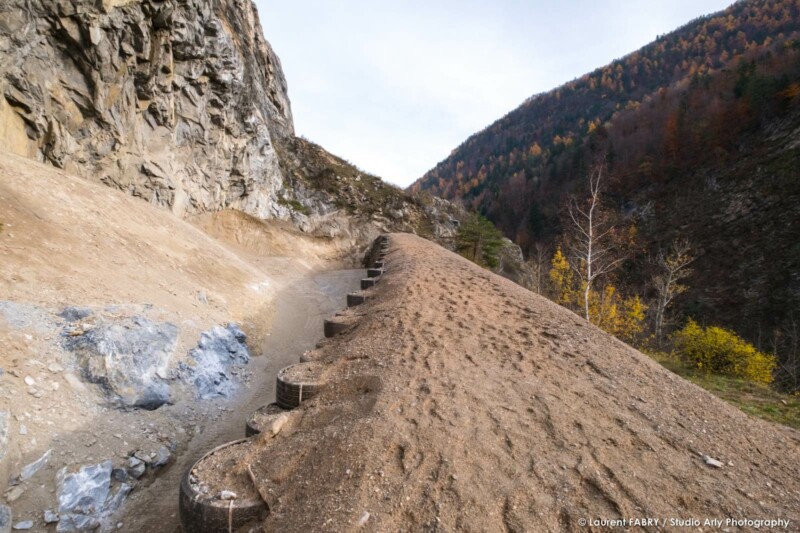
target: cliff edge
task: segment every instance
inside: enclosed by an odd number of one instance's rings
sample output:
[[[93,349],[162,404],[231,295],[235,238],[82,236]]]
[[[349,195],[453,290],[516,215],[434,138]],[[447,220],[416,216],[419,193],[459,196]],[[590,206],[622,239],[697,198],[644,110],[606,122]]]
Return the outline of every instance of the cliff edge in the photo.
[[[290,210],[276,201],[284,184],[272,140],[293,135],[292,115],[281,63],[264,37],[254,5],[248,0],[101,0],[12,0],[0,7],[0,141],[12,152],[46,162],[80,176],[105,183],[156,204],[168,206],[178,214],[233,208],[260,218],[287,218]]]

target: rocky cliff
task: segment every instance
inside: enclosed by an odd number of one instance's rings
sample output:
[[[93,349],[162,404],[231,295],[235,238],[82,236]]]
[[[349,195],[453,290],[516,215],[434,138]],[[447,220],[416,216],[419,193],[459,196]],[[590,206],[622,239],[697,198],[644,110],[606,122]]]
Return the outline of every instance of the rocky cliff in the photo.
[[[355,258],[380,231],[411,231],[446,243],[452,239],[464,210],[445,202],[423,201],[381,181],[310,142],[295,137],[286,81],[278,58],[264,38],[255,6],[248,0],[8,0],[0,8],[0,142],[6,149],[122,190],[185,216],[232,209],[262,219],[285,219],[309,234],[334,239]]]
[[[0,5],[0,141],[10,151],[46,162],[173,209],[177,215],[232,207],[261,218],[288,217],[290,209],[277,201],[284,186],[273,142],[294,133],[286,82],[277,56],[264,38],[255,7],[247,0],[9,0]]]
[[[347,161],[328,152],[320,146],[300,137],[282,139],[277,146],[282,171],[287,185],[285,193],[278,201],[292,209],[291,219],[303,231],[323,237],[338,238],[348,236],[362,248],[380,233],[395,231],[415,233],[452,248],[459,224],[467,215],[466,211],[459,205],[427,195],[419,194],[413,195],[383,181],[378,177],[362,171]]]

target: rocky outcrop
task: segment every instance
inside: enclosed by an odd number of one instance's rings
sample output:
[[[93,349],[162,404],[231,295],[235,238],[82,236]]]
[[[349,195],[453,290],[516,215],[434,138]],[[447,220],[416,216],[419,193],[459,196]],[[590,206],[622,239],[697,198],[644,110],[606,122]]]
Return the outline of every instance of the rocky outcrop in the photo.
[[[190,352],[190,364],[180,363],[178,373],[182,380],[195,387],[198,399],[206,399],[231,396],[235,388],[233,377],[237,367],[247,364],[250,358],[249,351],[246,345],[246,336],[242,330],[234,324],[229,324],[224,327],[218,326],[202,333],[197,347]]]
[[[104,519],[112,515],[118,510],[132,489],[130,485],[122,482],[112,495],[112,464],[110,460],[99,464],[83,467],[75,473],[68,473],[66,466],[57,474],[58,494],[58,511],[60,519],[57,528],[58,532],[92,531],[100,527]]]
[[[235,208],[261,218],[289,217],[289,209],[277,201],[284,186],[272,140],[293,135],[293,124],[286,84],[278,58],[264,39],[255,7],[247,0],[11,0],[0,5],[0,141],[11,151],[36,158],[91,179],[95,179],[155,203],[171,207],[177,213]]]
[[[323,148],[302,138],[284,138],[277,145],[281,166],[288,187],[280,202],[292,208],[291,219],[299,229],[313,235],[349,242],[354,263],[359,263],[370,244],[380,234],[390,232],[407,232],[417,234],[451,248],[461,220],[468,215],[459,205],[427,195],[412,195],[361,170],[347,161],[328,152]]]
[[[463,209],[443,201],[417,198],[364,172],[312,143],[295,137],[286,83],[279,60],[263,36],[255,6],[248,0],[9,0],[0,5],[0,147],[39,160],[169,208],[178,215],[233,209],[261,219],[289,219],[303,232],[339,241],[344,254],[359,258],[369,242],[382,232],[403,231],[419,234],[446,245],[452,242]]]
[[[155,323],[144,317],[133,317],[129,319],[113,321],[102,320],[85,331],[81,328],[68,331],[64,346],[74,353],[84,376],[90,382],[99,384],[116,403],[124,407],[139,407],[147,409],[156,409],[170,400],[170,389],[166,380],[172,355],[176,346],[178,327],[169,323]]]

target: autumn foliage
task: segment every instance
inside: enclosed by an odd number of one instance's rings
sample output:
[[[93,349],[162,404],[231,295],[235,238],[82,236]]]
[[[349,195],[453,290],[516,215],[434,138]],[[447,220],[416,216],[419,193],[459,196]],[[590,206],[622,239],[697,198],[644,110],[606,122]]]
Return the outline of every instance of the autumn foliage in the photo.
[[[591,323],[627,342],[634,344],[639,342],[645,329],[645,314],[647,307],[638,295],[624,297],[613,284],[607,283],[600,289],[591,289],[589,293],[589,314]],[[553,256],[549,274],[550,290],[547,294],[555,301],[563,306],[581,312],[583,305],[584,284],[574,272],[567,259],[559,246]]]
[[[772,382],[776,361],[775,356],[759,352],[756,348],[739,337],[734,332],[718,327],[702,327],[691,319],[685,327],[673,335],[677,355],[687,364],[705,372],[727,375],[767,384]]]
[[[794,140],[800,123],[800,0],[752,0],[737,2],[720,13],[697,19],[639,50],[549,92],[534,96],[487,128],[468,139],[412,187],[459,200],[482,213],[531,257],[537,246],[552,250],[563,243],[561,255],[572,256],[564,236],[571,222],[563,213],[568,199],[585,188],[585,179],[598,155],[605,154],[609,175],[605,192],[608,208],[638,231],[637,248],[631,252],[619,274],[591,288],[591,321],[610,331],[620,331],[615,317],[626,315],[624,302],[636,294],[663,327],[671,320],[664,314],[665,302],[675,299],[669,308],[707,323],[733,328],[760,349],[775,351],[782,359],[775,378],[793,391],[800,388],[800,293],[792,273],[800,269],[800,237],[793,221],[800,217],[797,170],[800,166],[800,152]],[[686,278],[667,289],[659,305],[651,281],[660,274],[650,260],[678,236],[689,239],[697,252]],[[551,265],[558,279],[548,278],[554,298],[571,308],[572,293],[582,289],[574,268],[571,273]],[[657,342],[667,341],[660,327]]]

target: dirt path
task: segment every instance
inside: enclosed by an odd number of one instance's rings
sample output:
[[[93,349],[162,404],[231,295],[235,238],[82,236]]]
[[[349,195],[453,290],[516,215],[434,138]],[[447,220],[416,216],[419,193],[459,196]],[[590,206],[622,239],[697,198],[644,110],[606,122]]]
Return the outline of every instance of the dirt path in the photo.
[[[172,532],[180,530],[177,505],[179,483],[187,468],[209,450],[224,443],[244,437],[244,421],[259,407],[274,401],[275,376],[280,369],[297,361],[303,352],[314,347],[322,336],[322,322],[344,306],[346,294],[358,287],[358,280],[364,276],[364,270],[339,270],[322,272],[288,280],[276,295],[274,318],[269,335],[259,350],[254,348],[250,366],[254,376],[247,390],[229,402],[218,405],[227,409],[226,416],[208,425],[190,441],[175,462],[148,487],[134,491],[121,518],[125,531]]]
[[[679,377],[570,312],[431,243],[410,235],[391,235],[386,274],[372,291],[373,299],[348,314],[359,314],[356,329],[329,341],[320,352],[330,382],[327,390],[295,411],[285,429],[246,460],[257,475],[262,492],[273,497],[266,531],[606,531],[601,524],[586,528],[584,520],[659,519],[658,523],[626,530],[680,531],[670,520],[701,520],[698,531],[750,531],[754,527],[725,524],[725,520],[789,520],[784,532],[800,530],[800,433],[753,418]],[[702,526],[705,519],[723,521],[720,527]]]

